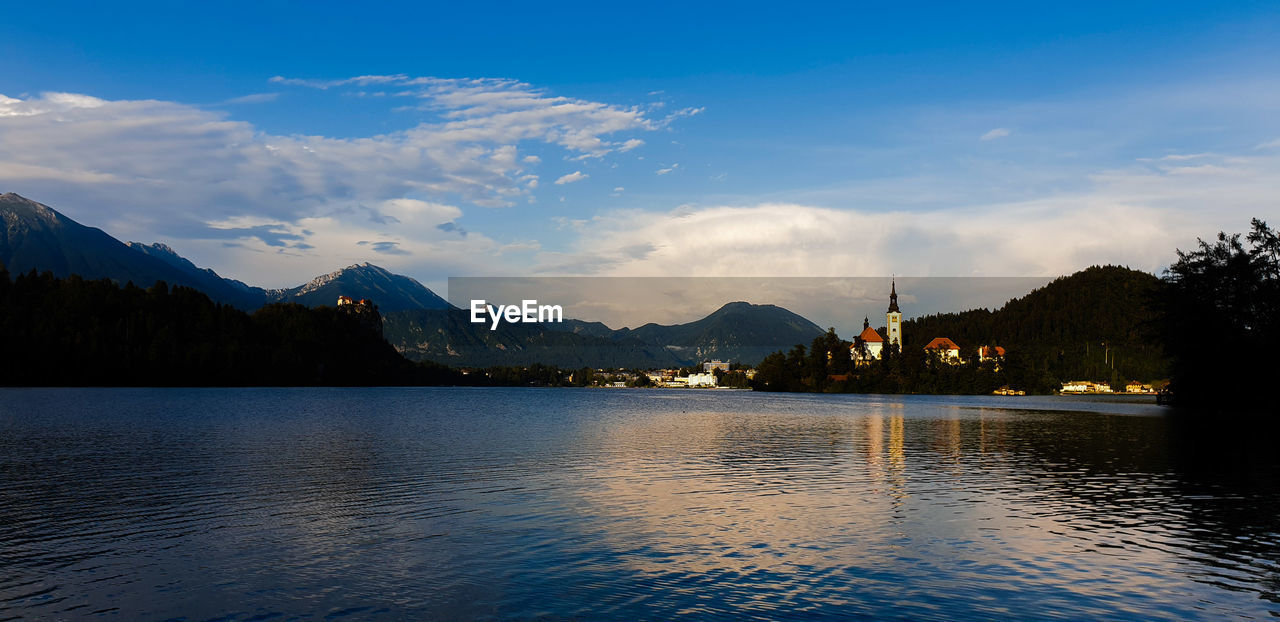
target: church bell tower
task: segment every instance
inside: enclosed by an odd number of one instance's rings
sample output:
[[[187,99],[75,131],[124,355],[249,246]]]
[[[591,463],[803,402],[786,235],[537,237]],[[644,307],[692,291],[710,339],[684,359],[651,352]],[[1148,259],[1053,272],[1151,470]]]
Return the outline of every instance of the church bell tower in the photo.
[[[896,279],[891,282],[890,303],[886,313],[887,339],[888,344],[897,344],[900,352],[903,345],[902,340],[902,330],[901,326],[902,316],[898,306],[896,290]]]

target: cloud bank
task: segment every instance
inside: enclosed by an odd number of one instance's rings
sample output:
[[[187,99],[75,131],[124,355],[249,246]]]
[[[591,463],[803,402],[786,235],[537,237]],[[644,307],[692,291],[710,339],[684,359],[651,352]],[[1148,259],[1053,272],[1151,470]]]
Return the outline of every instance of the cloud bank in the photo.
[[[379,87],[389,89],[427,119],[402,130],[354,138],[272,134],[220,111],[169,101],[102,99],[82,94],[54,92],[19,98],[0,95],[0,187],[31,196],[121,237],[183,239],[182,249],[198,260],[235,274],[247,261],[226,260],[217,249],[228,245],[283,256],[280,260],[253,259],[259,267],[243,273],[285,284],[314,272],[317,267],[368,251],[355,243],[385,237],[399,248],[423,262],[441,253],[415,254],[426,248],[442,251],[460,240],[439,227],[461,216],[461,211],[410,209],[409,204],[475,207],[512,207],[537,189],[539,157],[521,152],[527,145],[561,147],[568,158],[598,158],[639,147],[644,141],[627,135],[660,129],[688,110],[658,118],[639,108],[554,96],[520,81],[493,79],[445,79],[402,76],[363,76],[330,81],[274,77],[274,86],[326,90]],[[463,240],[473,253],[497,247],[474,234]],[[271,102],[276,94],[258,94],[230,100],[234,103]],[[577,171],[557,181],[564,184],[587,176]]]
[[[1235,223],[1235,232],[1247,229],[1249,218],[1274,212],[1274,198],[1280,190],[1280,156],[1241,157],[1200,154],[1192,158],[1167,157],[1093,175],[1088,190],[1025,201],[921,211],[884,211],[833,208],[782,202],[747,205],[687,206],[668,211],[630,210],[607,212],[574,225],[581,238],[571,251],[541,253],[537,270],[543,274],[593,274],[619,276],[869,276],[895,273],[916,276],[1058,276],[1095,264],[1113,263],[1156,272],[1175,259],[1174,248],[1190,248],[1198,237],[1210,237],[1226,222]]]

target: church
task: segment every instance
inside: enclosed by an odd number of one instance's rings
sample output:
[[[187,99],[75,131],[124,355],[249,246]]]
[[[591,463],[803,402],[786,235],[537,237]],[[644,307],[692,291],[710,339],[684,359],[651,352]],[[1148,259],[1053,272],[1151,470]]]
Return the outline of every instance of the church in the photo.
[[[887,339],[882,337],[876,330],[870,327],[869,318],[864,318],[864,329],[854,340],[850,348],[851,358],[856,364],[865,364],[874,359],[880,359],[885,346],[889,344],[897,344],[900,352],[902,345],[902,314],[898,306],[896,288],[896,280],[891,280],[890,302],[886,314]]]

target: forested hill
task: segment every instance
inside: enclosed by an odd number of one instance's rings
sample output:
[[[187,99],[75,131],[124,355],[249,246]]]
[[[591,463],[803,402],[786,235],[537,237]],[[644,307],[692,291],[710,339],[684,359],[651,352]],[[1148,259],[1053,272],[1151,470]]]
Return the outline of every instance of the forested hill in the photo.
[[[249,314],[228,305],[216,303],[194,288],[166,286],[162,281],[145,290],[131,284],[121,287],[107,279],[57,278],[50,274],[23,273],[12,280],[0,264],[0,335],[4,336],[5,356],[0,357],[0,384],[14,386],[238,386],[453,384],[462,380],[458,373],[432,364],[413,364],[402,357],[381,337],[381,321],[374,309],[309,308],[299,304],[271,304]]]
[[[1094,266],[1072,275],[1060,278],[1022,297],[1011,300],[997,311],[979,310],[931,315],[904,321],[906,351],[917,351],[935,337],[949,337],[966,350],[989,344],[1003,346],[1028,365],[1055,378],[1109,380],[1114,376],[1123,379],[1151,380],[1168,377],[1168,361],[1151,329],[1154,321],[1153,304],[1162,282],[1154,275],[1118,266]]]

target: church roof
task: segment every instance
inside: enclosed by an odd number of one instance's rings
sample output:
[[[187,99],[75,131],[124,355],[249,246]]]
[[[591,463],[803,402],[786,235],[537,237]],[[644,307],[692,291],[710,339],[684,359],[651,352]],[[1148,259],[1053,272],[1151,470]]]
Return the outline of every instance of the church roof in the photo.
[[[926,350],[931,350],[935,349],[944,350],[959,350],[959,346],[948,338],[942,337],[938,337],[929,342],[925,347]]]
[[[858,337],[860,339],[864,342],[871,343],[883,342],[885,340],[872,328],[866,327]]]

